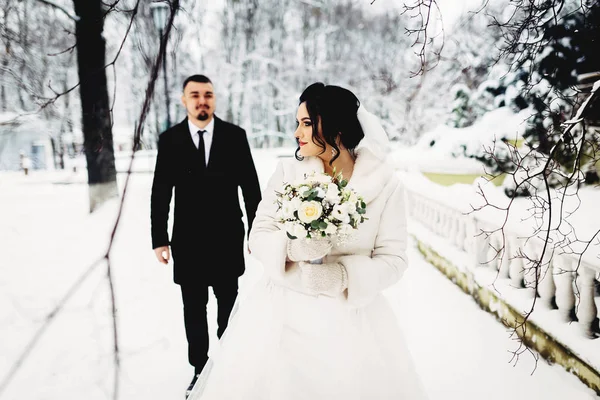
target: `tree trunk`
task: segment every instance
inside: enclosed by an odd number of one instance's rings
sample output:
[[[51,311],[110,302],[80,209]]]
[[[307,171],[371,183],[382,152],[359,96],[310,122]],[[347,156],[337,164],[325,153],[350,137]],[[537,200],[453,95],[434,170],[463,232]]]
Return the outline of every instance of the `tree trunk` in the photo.
[[[10,44],[10,39],[7,39],[6,46],[6,55],[2,61],[2,68],[0,68],[0,112],[4,112],[7,111],[7,94],[5,83],[8,79],[4,79],[3,76],[8,69],[9,58],[11,53]]]
[[[102,35],[104,19],[101,0],[73,0],[76,14],[81,18],[76,24],[77,52],[77,59],[80,84],[80,93],[82,108],[82,127],[84,139],[84,149],[86,156],[88,175],[90,210],[92,212],[109,199],[118,196],[113,140],[111,126],[111,118],[105,68],[105,41]]]

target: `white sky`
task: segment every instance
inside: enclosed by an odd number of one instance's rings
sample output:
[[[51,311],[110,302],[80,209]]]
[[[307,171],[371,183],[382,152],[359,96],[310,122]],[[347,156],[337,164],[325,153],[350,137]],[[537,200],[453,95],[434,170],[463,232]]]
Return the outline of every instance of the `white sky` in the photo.
[[[470,11],[474,11],[480,8],[484,1],[485,0],[438,0],[438,4],[444,21],[444,25],[448,27],[462,17],[466,15]]]

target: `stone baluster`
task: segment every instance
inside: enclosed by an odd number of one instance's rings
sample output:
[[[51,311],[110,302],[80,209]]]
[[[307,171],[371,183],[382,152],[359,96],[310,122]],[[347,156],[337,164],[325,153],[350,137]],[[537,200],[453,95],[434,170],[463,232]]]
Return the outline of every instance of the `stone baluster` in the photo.
[[[524,288],[524,276],[525,268],[524,261],[523,257],[521,253],[522,249],[522,243],[518,238],[513,238],[511,242],[512,254],[512,258],[509,265],[509,275],[511,282],[511,286],[518,288]]]
[[[452,211],[452,236],[454,245],[463,251],[463,245],[465,240],[464,235],[463,220],[460,214],[456,211]]]
[[[438,203],[433,203],[433,205],[435,209],[435,216],[436,214],[435,221],[435,229],[434,231],[436,234],[441,236],[443,229],[443,212],[441,208]]]
[[[523,284],[525,292],[532,298],[536,296],[537,294],[536,290],[539,283],[537,280],[539,276],[539,271],[540,267],[538,261],[534,259],[530,260],[522,260],[524,261],[523,265],[524,269],[523,274]]]
[[[564,256],[555,256],[553,263],[553,273],[556,286],[556,303],[560,313],[561,319],[565,322],[571,322],[573,319],[575,307],[575,295],[573,287],[574,283],[574,276],[572,263],[574,262],[570,257]]]
[[[556,308],[555,303],[556,288],[552,266],[554,262],[553,250],[547,247],[543,258],[540,263],[538,271],[539,277],[538,294],[542,302],[547,308],[552,309]],[[538,254],[541,255],[542,247],[538,247]]]
[[[483,223],[477,219],[475,229],[476,227],[475,240],[475,254],[476,260],[475,267],[487,266],[489,259],[488,254],[490,247],[491,239],[490,235],[482,231]]]
[[[426,209],[426,213],[425,224],[428,229],[432,231],[434,231],[434,223],[435,213],[431,203],[431,201],[427,200],[424,202]]]
[[[445,207],[438,203],[437,206],[439,210],[440,221],[439,226],[439,230],[438,235],[442,236],[443,237],[448,238],[448,212],[445,208]]]
[[[595,271],[592,269],[587,267],[582,263],[577,270],[578,274],[576,280],[580,298],[579,299],[579,303],[576,309],[576,313],[582,333],[589,338],[593,338],[595,332],[594,325],[596,324],[597,316],[597,308],[594,300],[595,290]]]
[[[431,230],[433,230],[434,213],[434,209],[433,208],[430,200],[426,200],[424,201],[426,212],[426,226]]]
[[[452,220],[451,211],[446,208],[442,206],[440,206],[442,209],[442,230],[439,234],[449,240],[451,243],[455,241],[452,238]]]
[[[441,208],[438,203],[433,203],[433,206],[435,210],[434,227],[434,231],[436,234],[441,236],[443,228],[442,227],[442,212]]]
[[[421,196],[419,196],[418,199],[420,211],[420,218],[422,222],[426,221],[427,215],[428,210],[427,207],[426,199]]]
[[[456,215],[456,244],[459,248],[462,251],[466,251],[465,245],[466,237],[466,228],[465,226],[468,220],[465,218],[460,218],[463,217],[459,214],[460,215]]]
[[[455,235],[454,220],[451,209],[446,209],[444,212],[444,228],[442,234],[445,237],[452,243],[455,244]]]
[[[490,235],[490,241],[488,250],[487,255],[487,266],[494,271],[498,271],[500,258],[499,257],[499,250],[501,250],[502,242],[502,232],[496,231]]]
[[[451,233],[453,240],[454,245],[460,248],[460,244],[459,244],[461,240],[458,236],[459,228],[461,220],[461,218],[459,214],[456,210],[452,210],[450,214],[451,220]]]
[[[478,223],[476,218],[469,216],[465,222],[465,243],[464,247],[467,254],[476,254],[478,250],[477,245],[478,238],[477,233],[477,227]]]
[[[506,234],[505,233],[504,247],[501,254],[501,258],[498,273],[498,277],[501,279],[508,279],[510,275],[509,271],[510,267],[511,259],[514,256],[511,253],[513,246],[513,238]]]

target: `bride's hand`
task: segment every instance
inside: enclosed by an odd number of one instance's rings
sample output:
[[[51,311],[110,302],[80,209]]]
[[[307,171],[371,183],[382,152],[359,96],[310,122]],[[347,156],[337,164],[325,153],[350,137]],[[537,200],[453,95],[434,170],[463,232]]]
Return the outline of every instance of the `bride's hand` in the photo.
[[[292,261],[310,261],[322,258],[328,254],[332,248],[332,244],[329,238],[319,238],[307,239],[299,238],[297,239],[288,239],[287,250],[287,256]]]
[[[334,297],[343,292],[348,286],[347,272],[344,266],[339,263],[335,263],[315,264],[300,262],[301,278],[302,285],[307,289],[313,293],[322,294]]]

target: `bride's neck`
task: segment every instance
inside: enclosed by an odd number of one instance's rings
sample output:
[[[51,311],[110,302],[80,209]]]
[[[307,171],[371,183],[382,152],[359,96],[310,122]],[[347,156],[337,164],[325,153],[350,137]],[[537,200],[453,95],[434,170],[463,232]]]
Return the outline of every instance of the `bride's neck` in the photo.
[[[351,153],[346,149],[341,149],[339,157],[330,165],[329,163],[332,157],[328,159],[322,159],[324,167],[324,172],[331,176],[334,176],[334,170],[336,175],[341,173],[344,179],[350,179],[354,168],[355,160]]]

